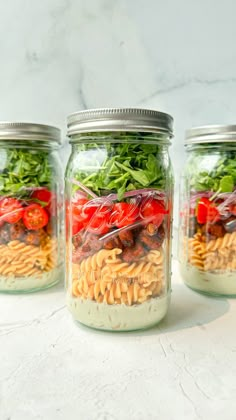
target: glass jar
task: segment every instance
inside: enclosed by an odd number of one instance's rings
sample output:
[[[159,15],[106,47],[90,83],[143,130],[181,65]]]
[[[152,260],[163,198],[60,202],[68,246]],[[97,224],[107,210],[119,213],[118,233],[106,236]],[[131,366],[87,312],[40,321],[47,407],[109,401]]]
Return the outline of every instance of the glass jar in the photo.
[[[236,126],[205,126],[187,131],[186,144],[188,156],[181,184],[179,253],[180,269],[184,282],[193,289],[206,294],[217,295],[236,295]]]
[[[75,320],[94,328],[106,330],[123,331],[147,328],[157,323],[165,316],[168,308],[170,295],[170,275],[173,177],[168,150],[172,133],[172,117],[159,112],[139,109],[99,109],[79,112],[68,117],[68,133],[72,149],[66,172],[67,265],[66,272],[67,294],[67,305]]]
[[[0,292],[14,293],[19,292],[31,292],[47,288],[57,283],[63,274],[62,257],[62,245],[61,234],[63,215],[63,182],[62,171],[58,155],[58,150],[60,142],[60,130],[54,127],[39,124],[17,123],[0,123]]]

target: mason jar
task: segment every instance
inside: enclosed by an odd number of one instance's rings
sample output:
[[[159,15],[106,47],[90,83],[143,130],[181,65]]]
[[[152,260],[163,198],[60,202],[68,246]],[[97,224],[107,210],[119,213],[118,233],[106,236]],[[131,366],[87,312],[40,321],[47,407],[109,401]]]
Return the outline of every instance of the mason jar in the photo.
[[[31,292],[47,288],[55,284],[61,279],[63,272],[63,252],[61,235],[63,216],[63,181],[62,170],[58,156],[58,151],[60,143],[60,130],[54,127],[39,124],[21,123],[8,123],[2,122],[0,126],[0,291],[9,293],[22,292]]]
[[[180,270],[184,281],[191,289],[210,295],[236,295],[236,126],[207,126],[187,130],[186,137],[187,160],[182,178],[181,187],[179,253]]]
[[[97,109],[78,112],[68,117],[68,135],[73,149],[66,170],[66,195],[67,255],[66,276],[68,308],[75,320],[94,328],[106,330],[123,331],[147,328],[159,322],[166,314],[170,299],[170,276],[173,177],[168,150],[172,133],[173,117],[160,112],[141,109]]]

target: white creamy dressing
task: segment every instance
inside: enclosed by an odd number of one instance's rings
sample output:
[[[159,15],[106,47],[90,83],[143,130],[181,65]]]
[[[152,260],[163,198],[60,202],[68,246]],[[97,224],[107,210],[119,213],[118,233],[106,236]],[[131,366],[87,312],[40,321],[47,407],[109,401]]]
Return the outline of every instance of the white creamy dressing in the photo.
[[[106,330],[127,331],[147,328],[156,324],[166,315],[170,300],[170,294],[168,295],[153,298],[141,304],[129,306],[122,304],[111,305],[104,303],[98,303],[94,301],[77,297],[73,297],[67,293],[67,305],[75,320],[91,327]]]
[[[44,272],[40,277],[29,276],[29,277],[0,276],[0,292],[5,292],[12,293],[20,291],[25,292],[35,291],[49,287],[57,283],[62,277],[62,267],[60,266],[48,272]]]
[[[180,272],[184,281],[189,287],[194,289],[200,291],[211,294],[220,295],[236,295],[236,271],[228,272],[230,271],[220,272],[204,272],[200,271],[196,268],[189,265],[184,264],[180,264]]]

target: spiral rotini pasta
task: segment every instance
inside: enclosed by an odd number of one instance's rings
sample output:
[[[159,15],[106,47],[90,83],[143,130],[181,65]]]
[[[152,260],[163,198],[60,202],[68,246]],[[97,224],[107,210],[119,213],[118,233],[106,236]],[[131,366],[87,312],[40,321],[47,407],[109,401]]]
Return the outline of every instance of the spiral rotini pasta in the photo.
[[[47,238],[47,240],[40,246],[28,245],[18,240],[11,241],[6,245],[0,245],[0,274],[4,276],[10,276],[14,275],[16,277],[40,276],[44,271],[49,271],[53,269],[56,265],[55,255],[56,249],[56,242],[52,239]]]
[[[184,256],[188,261],[192,265],[202,271],[223,271],[227,270],[232,271],[236,269],[236,232],[231,233],[227,233],[222,237],[213,240],[207,241],[209,242],[204,241],[201,235],[197,234],[192,238],[185,238],[184,246],[183,248]]]
[[[85,259],[79,264],[72,264],[72,285],[71,292],[73,296],[97,301],[98,303],[117,304],[124,304],[129,305],[142,303],[151,297],[158,296],[162,291],[164,282],[163,259],[163,254],[162,250],[152,250],[144,257],[140,259],[140,262],[127,263],[122,261],[120,257],[122,250],[118,248],[110,250],[102,249],[93,255]]]

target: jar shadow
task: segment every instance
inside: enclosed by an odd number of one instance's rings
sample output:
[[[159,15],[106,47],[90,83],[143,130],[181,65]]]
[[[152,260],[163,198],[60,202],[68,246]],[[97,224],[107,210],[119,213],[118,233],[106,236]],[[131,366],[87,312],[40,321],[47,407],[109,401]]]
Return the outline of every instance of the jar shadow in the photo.
[[[172,288],[171,301],[169,310],[165,318],[157,325],[145,331],[135,332],[136,335],[153,335],[186,329],[197,326],[204,328],[204,325],[210,323],[228,312],[230,304],[226,298],[205,296],[190,289],[183,284],[174,284]]]

